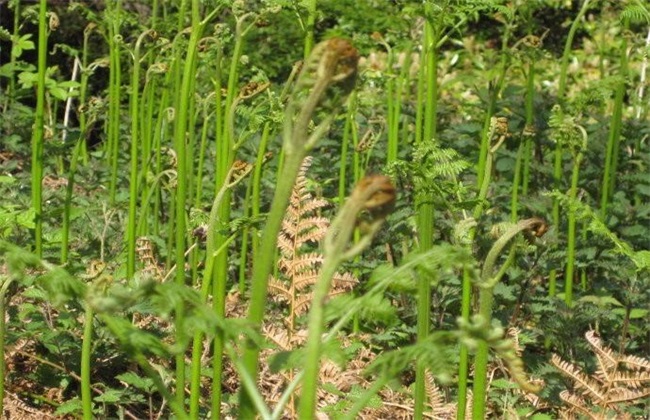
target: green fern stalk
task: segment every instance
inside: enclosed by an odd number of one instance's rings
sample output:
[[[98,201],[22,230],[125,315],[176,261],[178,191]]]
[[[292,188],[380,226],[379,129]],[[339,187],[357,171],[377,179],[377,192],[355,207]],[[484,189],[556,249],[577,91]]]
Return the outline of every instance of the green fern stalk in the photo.
[[[68,172],[68,181],[66,187],[63,216],[61,254],[61,264],[66,264],[68,260],[69,248],[70,222],[70,217],[76,171],[79,159],[83,152],[85,141],[84,131],[80,129],[80,136],[75,145],[70,162],[70,166]]]
[[[90,305],[86,305],[84,319],[84,328],[82,340],[80,375],[81,377],[81,398],[84,420],[91,420],[94,418],[92,410],[91,376],[92,337],[93,331],[94,312]]]
[[[524,156],[523,158],[525,147],[525,140],[520,142],[517,153],[515,162],[514,173],[514,178],[512,183],[511,194],[511,210],[510,212],[511,216],[511,220],[513,223],[517,221],[518,217],[519,195],[519,191],[521,182],[522,174],[521,175]]]
[[[87,135],[87,112],[79,112],[79,137],[72,156],[68,172],[68,182],[66,186],[66,194],[64,202],[64,206],[62,230],[61,263],[64,264],[68,261],[69,247],[70,221],[70,216],[75,178],[77,167],[80,157],[84,165],[88,163],[88,157],[86,141]],[[79,94],[78,103],[82,106],[86,105],[89,77],[88,60],[89,38],[93,29],[90,25],[85,28],[84,33],[82,49],[81,70]]]
[[[218,232],[220,223],[219,213],[224,197],[228,190],[235,186],[238,181],[229,182],[232,177],[232,168],[226,176],[226,183],[219,189],[213,201],[209,217],[207,229],[205,266],[203,273],[203,278],[200,286],[201,290],[201,301],[207,304],[210,291],[212,290],[213,272],[216,259],[219,255],[223,253],[236,237],[236,233],[232,235],[225,240],[218,244],[215,238]],[[198,418],[199,414],[199,406],[201,390],[201,358],[203,347],[203,333],[197,331],[194,335],[193,339],[192,352],[190,400],[190,414],[191,418]]]
[[[252,194],[251,215],[255,220],[259,219],[261,206],[262,173],[268,142],[272,135],[275,131],[275,127],[272,121],[267,121],[264,126],[253,172],[252,179]],[[286,82],[283,90],[280,95],[280,102],[284,103],[289,95],[289,89],[299,72],[301,65],[295,64]],[[252,255],[257,255],[257,251],[259,243],[259,237],[257,228],[252,228],[251,235],[253,239],[252,244]]]
[[[568,66],[574,37],[581,20],[587,12],[591,0],[584,0],[580,9],[570,28],[565,44],[561,62],[560,73],[558,85],[558,102],[563,105],[566,99],[565,94]],[[555,189],[559,189],[563,177],[562,164],[563,154],[562,145],[556,143],[554,158],[554,167],[553,176]],[[549,295],[554,297],[556,289],[556,283],[557,271],[553,268],[549,274]],[[553,204],[553,209],[552,214],[553,218],[552,223],[555,227],[559,225],[559,205],[556,199]]]
[[[341,154],[339,171],[338,192],[338,205],[342,206],[345,199],[347,182],[348,162],[348,153],[352,128],[352,124],[354,124],[354,115],[352,105],[354,93],[350,99],[350,105],[348,108],[348,112],[346,115],[345,124],[343,130],[341,149]]]
[[[491,180],[492,168],[495,154],[506,136],[502,136],[488,151],[481,187],[477,199],[478,203],[474,209],[472,219],[474,222],[474,226],[470,226],[467,239],[465,244],[468,248],[468,252],[471,252],[471,247],[474,242],[476,233],[475,221],[480,219],[483,214]],[[469,350],[466,344],[461,343],[460,347],[459,370],[458,399],[457,419],[464,419],[467,405],[467,398],[469,367]],[[469,322],[471,310],[472,284],[472,276],[471,267],[465,266],[463,270],[461,311],[461,319],[465,322]],[[495,136],[496,126],[496,118],[493,118],[490,126],[489,135],[491,139]]]
[[[605,219],[610,198],[615,188],[615,184],[620,144],[624,98],[626,91],[626,82],[628,77],[628,73],[627,46],[628,48],[627,38],[623,35],[620,48],[620,66],[619,71],[621,79],[617,85],[615,93],[612,115],[609,126],[609,131],[607,144],[603,177],[601,186],[600,209],[600,214],[601,218]],[[625,27],[629,26],[626,23]]]
[[[167,116],[165,112],[165,107],[169,100],[170,93],[169,82],[171,78],[170,72],[165,79],[164,86],[161,93],[156,114],[156,119],[153,131],[153,138],[152,149],[153,153],[152,160],[152,171],[158,176],[163,173],[163,160],[162,155],[163,151],[162,142],[163,134],[168,131],[168,125]],[[161,224],[160,210],[162,199],[162,190],[160,186],[157,187],[152,185],[154,197],[153,201],[151,233],[155,235],[160,235],[161,231],[160,222]],[[148,206],[141,202],[141,207],[144,211],[141,220],[146,218]],[[173,235],[168,235],[169,239],[173,238]],[[168,260],[172,254],[169,252]],[[170,214],[170,221],[173,220]],[[166,263],[168,268],[170,263]],[[174,249],[169,247],[166,249]]]
[[[194,98],[193,89],[195,78],[197,62],[197,46],[206,25],[217,11],[213,11],[205,20],[200,21],[200,0],[192,0],[192,28],[183,67],[179,103],[176,112],[176,118],[174,130],[174,146],[176,151],[178,180],[175,201],[175,257],[176,267],[175,280],[178,285],[185,285],[185,268],[186,220],[187,187],[188,171],[186,149],[186,138],[188,127],[189,114],[191,107],[190,101]],[[185,391],[185,355],[180,351],[176,356],[176,402],[180,407],[184,407]],[[183,304],[181,301],[176,311],[175,328],[180,341],[184,334],[183,327]]]
[[[47,19],[47,4],[46,0],[41,0],[39,6],[38,61],[37,98],[34,127],[31,145],[32,151],[31,161],[32,169],[31,179],[32,195],[32,208],[34,212],[35,221],[35,239],[34,237],[35,252],[38,257],[42,257],[43,245],[42,189],[43,167],[44,120],[45,108],[45,87],[47,64],[47,38],[48,34]]]
[[[11,278],[3,276],[0,276],[0,349],[0,413],[4,413],[5,382],[6,374],[5,352],[6,338],[6,293],[11,283]]]
[[[140,140],[139,124],[140,120],[139,116],[140,112],[139,104],[140,94],[140,88],[139,84],[140,76],[140,48],[146,37],[150,35],[151,31],[144,31],[138,38],[135,44],[133,55],[134,62],[131,83],[130,106],[131,130],[129,198],[129,205],[126,240],[127,240],[127,279],[132,279],[135,273],[136,247],[137,206],[139,177],[138,164],[139,157],[138,152]]]
[[[510,252],[506,261],[495,275],[494,272],[497,259],[502,255],[505,248],[516,235],[525,230],[535,230],[544,225],[544,221],[538,218],[532,218],[521,221],[509,229],[496,241],[486,257],[481,274],[479,284],[479,315],[481,324],[488,328],[491,324],[494,287],[505,273],[506,269],[514,260],[515,252]],[[486,407],[487,371],[489,344],[485,340],[481,340],[478,346],[477,353],[475,358],[473,396],[474,401],[472,415],[472,420],[481,420],[485,418]]]
[[[535,93],[535,77],[536,73],[535,64],[536,63],[535,56],[536,51],[532,51],[528,59],[528,63],[526,75],[525,118],[525,123],[521,142],[518,150],[515,171],[515,178],[512,195],[511,218],[514,223],[518,218],[518,194],[521,185],[521,194],[525,196],[528,194],[528,188],[530,180],[530,165],[532,158],[532,141],[535,135],[534,103]]]
[[[423,110],[424,116],[422,127],[422,135],[421,142],[433,142],[437,134],[438,65],[438,29],[428,19],[425,24],[424,43],[424,55],[423,62],[426,67],[424,75],[427,81],[424,97],[425,103]],[[417,290],[417,341],[425,340],[429,333],[430,305],[430,277],[423,272],[419,275]],[[433,245],[434,215],[434,205],[430,202],[416,202],[419,249],[424,252],[430,249]],[[425,406],[426,390],[425,365],[416,364],[416,379],[414,391],[415,402],[414,413],[414,419],[422,419]]]
[[[120,130],[121,100],[121,84],[122,80],[121,71],[121,45],[122,41],[120,33],[120,28],[122,8],[122,0],[118,0],[115,2],[110,2],[105,13],[107,18],[110,69],[109,74],[109,97],[107,139],[107,156],[111,172],[110,172],[109,195],[111,204],[115,203],[118,169],[118,161]]]
[[[481,135],[481,141],[479,159],[477,166],[477,187],[483,185],[483,177],[485,173],[485,167],[491,140],[489,133],[492,118],[496,112],[497,102],[503,89],[506,75],[510,62],[511,53],[507,50],[513,24],[509,22],[504,25],[504,33],[502,38],[501,55],[501,60],[499,66],[499,72],[489,95],[488,103]]]
[[[277,184],[271,209],[267,218],[257,253],[253,261],[253,274],[251,286],[251,300],[248,319],[259,326],[262,320],[266,301],[268,278],[271,271],[274,259],[277,236],[290,196],[293,185],[288,183],[294,181],[304,157],[302,154],[294,153],[286,156],[282,172]],[[244,354],[244,359],[246,370],[257,378],[259,349],[255,347],[255,343],[249,343]],[[252,403],[247,396],[247,392],[242,391],[240,397],[240,418],[250,418],[254,417]]]
[[[388,111],[389,129],[388,136],[387,163],[394,162],[397,158],[399,150],[400,128],[400,122],[402,118],[401,112],[404,93],[409,83],[409,76],[411,56],[410,51],[411,51],[410,44],[406,44],[405,55],[400,72],[391,79],[392,85],[392,92],[388,93],[389,97],[387,99],[389,104]]]
[[[530,170],[532,158],[532,150],[533,140],[536,134],[535,128],[534,107],[535,90],[536,60],[532,56],[528,65],[528,70],[526,77],[525,122],[524,135],[523,166],[522,186],[521,189],[522,195],[527,196],[530,182]]]
[[[365,249],[370,243],[374,235],[381,226],[387,214],[387,210],[392,209],[395,199],[395,190],[391,183],[389,178],[382,176],[369,176],[359,182],[331,225],[323,242],[323,254],[324,258],[317,282],[314,287],[312,302],[309,314],[308,325],[308,336],[305,349],[306,353],[305,368],[299,407],[299,418],[307,420],[314,418],[315,414],[322,343],[321,343],[324,326],[324,312],[326,300],[331,288],[333,278],[341,262],[353,258]],[[368,210],[372,218],[366,232],[356,244],[348,245],[357,227],[359,213],[364,210]],[[381,202],[378,208],[372,203],[379,198]]]
[[[202,125],[200,139],[199,152],[196,172],[194,176],[196,180],[196,185],[194,197],[194,208],[200,208],[203,194],[203,180],[206,154],[208,143],[208,134],[214,113],[208,113],[208,110],[210,102],[206,99],[202,105],[201,117]]]
[[[569,208],[568,213],[567,257],[567,261],[565,275],[565,294],[564,299],[567,306],[571,307],[573,303],[573,282],[575,262],[576,232],[576,210],[573,208]],[[572,173],[572,177],[571,186],[568,195],[572,202],[577,198],[580,165],[583,158],[583,154],[587,144],[587,132],[583,127],[576,125],[582,135],[582,143],[574,152],[574,163]]]
[[[306,8],[307,14],[306,23],[304,27],[305,32],[304,47],[304,52],[303,56],[305,60],[308,59],[314,45],[314,31],[316,18],[317,8],[317,0],[306,0],[301,4]]]
[[[235,143],[234,134],[231,129],[234,123],[234,110],[236,106],[236,96],[238,92],[239,70],[240,58],[243,50],[245,37],[254,25],[256,18],[251,12],[236,17],[235,39],[228,77],[226,96],[222,117],[219,121],[224,123],[220,138],[217,139],[217,155],[215,185],[217,189],[226,184],[228,171],[234,161]],[[217,419],[221,417],[221,376],[223,369],[223,361],[224,339],[221,333],[217,333],[214,338],[212,368],[212,418]],[[221,253],[216,257],[212,281],[212,288],[213,308],[218,317],[223,318],[225,314],[226,281],[228,270],[228,253]],[[219,209],[219,220],[223,223],[229,222],[231,209],[231,192],[227,189]],[[218,231],[215,237],[216,245],[222,244],[228,237]],[[220,96],[222,92],[216,91],[215,95]],[[218,114],[222,109],[217,109]]]
[[[397,137],[399,132],[396,121],[399,104],[399,100],[396,96],[396,77],[392,71],[394,66],[395,56],[394,52],[388,43],[381,39],[380,42],[387,49],[386,68],[385,70],[387,79],[386,84],[386,114],[388,130],[387,137],[387,141],[386,162],[387,164],[396,160],[398,145],[398,139]]]
[[[457,407],[457,419],[465,419],[465,414],[467,406],[468,376],[469,378],[469,349],[466,344],[460,343],[459,354],[458,384]],[[471,312],[472,282],[472,272],[470,267],[466,266],[463,269],[461,303],[461,319],[469,321]]]
[[[240,294],[244,294],[246,289],[246,278],[248,270],[248,255],[251,241],[250,236],[250,229],[248,225],[242,228],[241,237],[241,242],[238,272],[238,284]],[[246,192],[243,203],[243,218],[249,218],[251,213],[252,189],[252,177],[247,184]]]
[[[81,400],[84,420],[89,420],[93,418],[92,405],[91,380],[90,376],[91,368],[91,357],[93,325],[94,314],[91,308],[87,305],[85,311],[84,331],[83,333],[80,366],[81,386]],[[61,263],[63,264],[67,263],[69,248],[70,212],[77,166],[79,161],[80,155],[84,154],[85,142],[86,124],[85,115],[80,118],[80,136],[75,146],[70,164],[64,209],[63,233]],[[82,65],[82,80],[80,98],[80,103],[85,103],[88,75],[84,74],[86,70],[86,66]],[[88,33],[86,32],[84,38],[84,55],[83,62],[87,63],[87,49]]]

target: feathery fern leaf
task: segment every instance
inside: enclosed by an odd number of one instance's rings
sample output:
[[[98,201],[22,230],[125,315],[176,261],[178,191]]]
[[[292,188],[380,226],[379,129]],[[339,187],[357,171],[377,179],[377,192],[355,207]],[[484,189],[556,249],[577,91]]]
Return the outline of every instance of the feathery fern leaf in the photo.
[[[559,369],[561,373],[574,381],[576,389],[581,391],[581,397],[564,390],[559,396],[569,407],[560,413],[569,417],[577,413],[593,418],[608,418],[612,416],[619,417],[625,412],[623,404],[635,404],[650,394],[650,375],[650,360],[635,356],[620,355],[604,345],[594,331],[588,331],[585,335],[587,341],[590,345],[598,361],[599,369],[591,376],[582,372],[580,368],[561,359],[558,355],[554,354],[551,361],[554,366]]]

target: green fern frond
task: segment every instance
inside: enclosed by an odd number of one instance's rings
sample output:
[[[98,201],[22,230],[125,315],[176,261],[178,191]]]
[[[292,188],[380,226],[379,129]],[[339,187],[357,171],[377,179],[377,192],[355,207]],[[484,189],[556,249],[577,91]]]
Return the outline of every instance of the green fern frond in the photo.
[[[574,117],[565,113],[560,106],[556,105],[552,108],[550,119],[549,117],[549,129],[550,127],[549,137],[560,146],[566,148],[574,153],[574,154],[584,149],[586,146],[585,138],[586,134],[576,122]]]
[[[623,21],[628,20],[632,23],[650,23],[650,9],[644,5],[640,3],[629,5],[621,12],[620,16]]]

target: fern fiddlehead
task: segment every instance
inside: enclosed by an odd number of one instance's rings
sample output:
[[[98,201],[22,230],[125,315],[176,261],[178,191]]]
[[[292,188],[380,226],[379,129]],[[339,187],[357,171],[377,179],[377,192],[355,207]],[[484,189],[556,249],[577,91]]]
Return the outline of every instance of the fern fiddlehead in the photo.
[[[306,350],[305,372],[299,410],[299,419],[310,419],[314,417],[316,401],[316,394],[320,364],[321,342],[324,320],[324,305],[331,286],[332,279],[339,265],[343,261],[354,257],[369,245],[374,235],[379,229],[394,206],[396,190],[388,176],[378,175],[372,175],[366,177],[359,182],[349,198],[333,222],[324,240],[323,248],[325,257],[319,278],[315,286],[308,324],[309,329]],[[357,243],[350,245],[350,239],[359,221],[359,215],[366,210],[371,215],[367,222],[365,232]]]
[[[248,320],[257,328],[261,325],[267,298],[268,280],[274,261],[274,250],[284,214],[288,205],[294,183],[304,159],[308,152],[325,133],[339,108],[344,102],[353,88],[356,79],[358,56],[357,50],[347,41],[336,38],[318,44],[304,64],[288,103],[285,114],[284,133],[284,141],[285,163],[279,178],[270,212],[254,260]],[[259,365],[259,350],[254,343],[248,343],[244,355],[244,364],[249,373],[256,379]],[[250,418],[254,417],[254,407],[246,391],[240,393],[240,418]],[[310,121],[314,121],[315,128],[310,132]]]

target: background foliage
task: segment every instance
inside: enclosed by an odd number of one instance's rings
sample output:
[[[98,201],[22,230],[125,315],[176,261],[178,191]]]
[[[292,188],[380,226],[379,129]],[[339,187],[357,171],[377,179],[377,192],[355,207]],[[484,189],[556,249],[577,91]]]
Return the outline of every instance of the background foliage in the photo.
[[[224,417],[241,415],[237,394],[243,386],[263,418],[297,417],[307,332],[312,325],[303,302],[324,266],[321,239],[365,174],[389,174],[398,196],[393,206],[378,209],[368,204],[354,220],[353,244],[375,237],[360,254],[339,263],[339,280],[323,304],[324,339],[318,368],[317,411],[338,419],[361,414],[376,418],[462,417],[481,399],[480,354],[486,354],[485,410],[473,416],[554,418],[563,415],[647,417],[650,413],[647,357],[650,352],[650,170],[648,72],[650,10],[644,1],[411,1],[149,0],[84,2],[80,1],[0,1],[0,254],[4,411],[6,415],[114,418]],[[304,218],[283,222],[283,248],[273,251],[282,263],[273,269],[271,298],[259,308],[262,324],[245,320],[256,262],[275,192],[294,187],[282,171],[292,163],[283,126],[296,121],[311,87],[296,63],[310,56],[309,34],[317,41],[347,38],[360,55],[355,87],[342,108],[348,85],[331,85],[304,133],[319,140],[309,151],[312,166],[301,171],[289,212]],[[625,399],[611,403],[580,390],[574,363],[602,387],[615,386],[600,377],[612,367],[599,359],[605,351],[633,379]],[[286,254],[291,231],[303,232],[319,231],[315,237],[296,244],[290,261]],[[251,347],[261,352],[259,370],[237,362]],[[586,414],[566,396],[567,389],[598,407]],[[299,286],[290,274],[303,265],[313,270]],[[544,227],[520,227],[533,217],[545,220]]]

